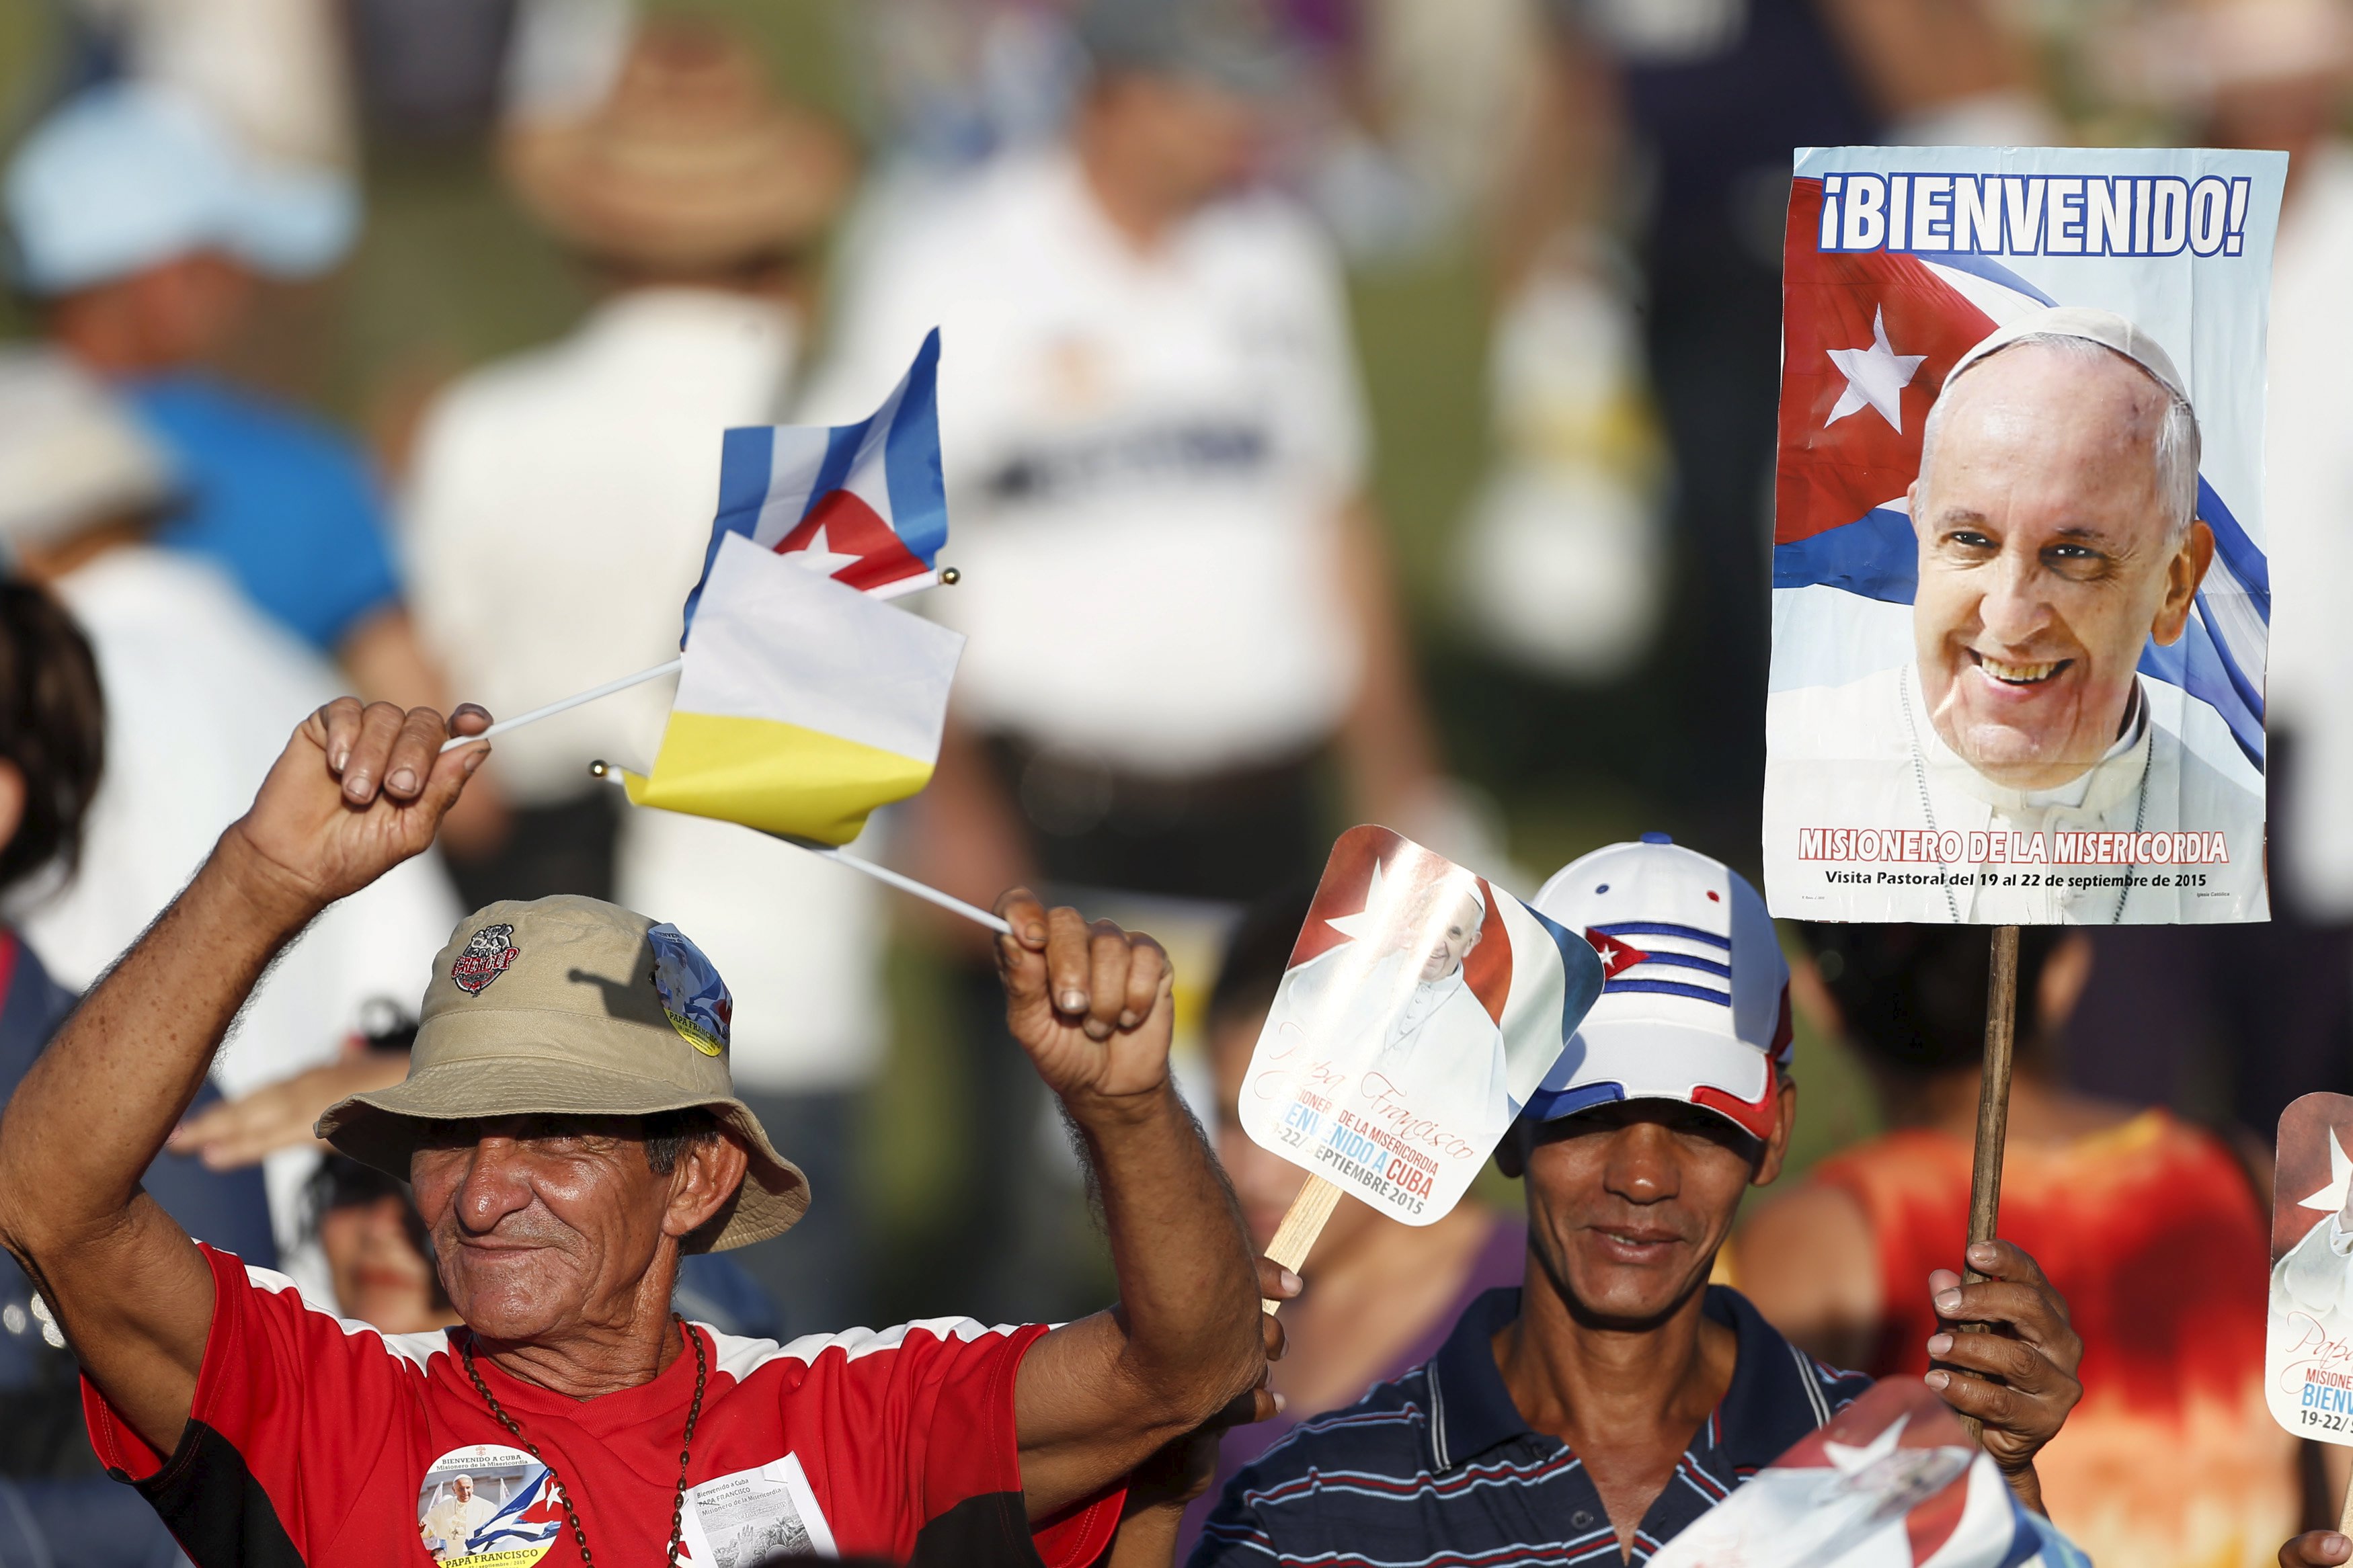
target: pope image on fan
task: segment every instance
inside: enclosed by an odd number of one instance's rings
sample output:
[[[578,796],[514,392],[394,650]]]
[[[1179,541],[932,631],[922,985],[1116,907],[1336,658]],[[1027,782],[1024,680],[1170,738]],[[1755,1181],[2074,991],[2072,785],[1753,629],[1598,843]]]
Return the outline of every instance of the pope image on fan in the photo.
[[[1463,968],[1483,936],[1488,903],[1474,876],[1433,856],[1426,867],[1398,855],[1388,868],[1375,862],[1363,911],[1325,920],[1331,928],[1356,939],[1294,965],[1282,982],[1266,1026],[1271,1036],[1322,1057],[1344,1052],[1363,1063],[1357,1087],[1368,1100],[1410,1105],[1416,1120],[1433,1121],[1447,1142],[1479,1142],[1481,1131],[1516,1115],[1521,1101],[1510,1094],[1504,1038],[1495,1018],[1468,984]]]
[[[1357,826],[1338,838],[1264,1026],[1241,1097],[1241,1124],[1261,1146],[1365,1194],[1407,1223],[1428,1223],[1447,1212],[1546,1073],[1603,984],[1599,963],[1584,941],[1464,868],[1384,827]]]

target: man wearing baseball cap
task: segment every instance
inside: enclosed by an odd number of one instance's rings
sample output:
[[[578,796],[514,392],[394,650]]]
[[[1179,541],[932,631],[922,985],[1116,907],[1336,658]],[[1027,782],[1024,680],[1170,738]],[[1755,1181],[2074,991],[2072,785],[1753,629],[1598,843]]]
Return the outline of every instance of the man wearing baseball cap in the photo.
[[[364,690],[406,691],[431,685],[405,612],[378,488],[363,451],[345,434],[217,376],[208,366],[248,328],[268,281],[295,281],[325,273],[349,251],[362,217],[357,190],[344,172],[270,158],[248,146],[196,99],[156,83],[122,79],[84,89],[32,125],[0,173],[0,206],[7,226],[9,282],[31,301],[43,336],[88,371],[113,384],[171,459],[186,492],[159,529],[159,542],[216,563],[259,609],[316,650],[343,663]]]
[[[501,1505],[444,1559],[555,1564],[754,1562],[774,1549],[947,1563],[1094,1562],[1117,1522],[1122,1477],[1156,1448],[1236,1402],[1267,1408],[1258,1289],[1236,1207],[1168,1079],[1170,970],[1155,943],[1009,892],[999,953],[1011,1030],[1064,1105],[1093,1165],[1121,1285],[1121,1307],[1052,1331],[944,1320],[776,1343],[723,1336],[670,1310],[681,1254],[744,1245],[790,1227],[811,1202],[807,1184],[734,1093],[727,1063],[733,1007],[718,973],[681,931],[579,897],[493,905],[461,922],[433,966],[407,1080],[331,1107],[319,1130],[344,1152],[409,1179],[460,1328],[391,1337],[308,1307],[285,1279],[192,1241],[137,1185],[258,977],[322,910],[423,849],[490,748],[441,742],[481,734],[489,715],[469,705],[451,717],[341,699],[310,717],[189,887],[95,989],[18,1089],[0,1123],[0,1239],[28,1269],[80,1361],[91,1440],[112,1474],[147,1495],[200,1568],[261,1563],[406,1565],[457,1475]]]
[[[1399,1380],[1377,1385],[1354,1408],[1309,1422],[1228,1486],[1193,1564],[1354,1560],[1377,1540],[1382,1562],[1641,1562],[1864,1391],[1870,1379],[1823,1366],[1796,1350],[1735,1290],[1708,1282],[1746,1189],[1778,1175],[1798,1094],[1788,1072],[1788,969],[1758,893],[1721,863],[1651,835],[1585,856],[1550,879],[1535,907],[1594,943],[1609,976],[1603,994],[1498,1151],[1498,1164],[1526,1181],[1530,1247],[1524,1285],[1474,1300],[1436,1357]],[[1984,1442],[2042,1532],[2033,1460],[2081,1393],[2073,1372],[2081,1352],[2061,1302],[2023,1252],[2000,1242],[1969,1249],[1981,1285],[1940,1270],[1925,1280],[1940,1320],[1995,1323],[1997,1333],[1934,1336],[1929,1381],[1957,1410],[1984,1422]],[[2044,1562],[2080,1562],[2052,1533]]]

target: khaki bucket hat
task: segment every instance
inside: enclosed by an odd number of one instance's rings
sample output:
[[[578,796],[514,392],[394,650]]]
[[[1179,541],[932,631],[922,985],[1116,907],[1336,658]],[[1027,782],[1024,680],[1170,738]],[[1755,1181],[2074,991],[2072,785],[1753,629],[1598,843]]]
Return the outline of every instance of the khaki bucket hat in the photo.
[[[807,1210],[810,1194],[804,1173],[776,1152],[760,1121],[735,1094],[727,1058],[733,1005],[723,983],[702,951],[676,929],[595,899],[563,896],[491,904],[460,922],[435,962],[406,1079],[393,1088],[352,1096],[327,1109],[314,1131],[344,1154],[406,1180],[426,1122],[521,1115],[640,1115],[702,1107],[739,1137],[750,1155],[746,1176],[733,1203],[686,1243],[688,1251],[739,1247],[785,1232]]]

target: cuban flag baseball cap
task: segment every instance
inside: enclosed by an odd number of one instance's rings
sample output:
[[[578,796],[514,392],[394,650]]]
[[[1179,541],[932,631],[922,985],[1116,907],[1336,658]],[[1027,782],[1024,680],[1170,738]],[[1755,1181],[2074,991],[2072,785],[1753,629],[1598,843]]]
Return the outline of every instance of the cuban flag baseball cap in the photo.
[[[246,149],[192,98],[153,84],[121,80],[86,89],[32,129],[5,171],[4,203],[14,245],[15,281],[35,296],[55,296],[121,278],[175,257],[208,250],[225,253],[269,276],[303,277],[326,269],[346,251],[357,231],[360,205],[351,179],[339,171],[273,162]]]
[[[1524,1115],[1535,1121],[1556,1120],[1609,1101],[1671,1099],[1716,1111],[1758,1139],[1769,1135],[1776,1113],[1775,1067],[1787,1065],[1792,1037],[1788,991],[1789,973],[1764,900],[1748,882],[1722,863],[1653,833],[1588,854],[1553,875],[1533,902],[1538,912],[1586,938],[1601,959],[1606,977],[1603,991],[1525,1108]]]

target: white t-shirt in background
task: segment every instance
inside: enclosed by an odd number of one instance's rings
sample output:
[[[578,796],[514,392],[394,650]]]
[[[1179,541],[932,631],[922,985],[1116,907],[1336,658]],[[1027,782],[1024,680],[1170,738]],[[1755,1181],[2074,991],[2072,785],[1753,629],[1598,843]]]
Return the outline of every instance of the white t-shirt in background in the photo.
[[[453,695],[508,717],[678,657],[683,602],[700,574],[716,506],[722,434],[730,426],[772,423],[798,349],[795,318],[774,303],[711,289],[646,289],[619,294],[600,306],[566,339],[470,373],[441,396],[425,420],[401,512],[413,613],[423,638],[444,668]],[[511,801],[528,806],[559,804],[601,787],[585,770],[593,758],[650,764],[673,683],[654,682],[501,736],[494,744],[499,784]]]
[[[2278,874],[2323,919],[2353,917],[2353,710],[2343,695],[2353,674],[2353,644],[2345,632],[2353,620],[2353,420],[2347,412],[2343,381],[2353,358],[2353,304],[2344,282],[2353,260],[2353,147],[2333,141],[2305,164],[2282,217],[2274,260],[2269,333],[2265,455],[2265,520],[2274,599],[2265,684],[2269,713],[2298,736],[2283,840],[2289,852]]]
[[[1002,161],[871,239],[862,274],[848,280],[835,352],[802,409],[808,423],[860,419],[879,405],[932,326],[941,327],[940,419],[952,529],[943,560],[964,572],[961,585],[923,595],[923,609],[968,636],[957,689],[962,712],[979,727],[1090,752],[1114,768],[1178,778],[1281,760],[1327,738],[1353,698],[1362,660],[1334,570],[1337,510],[1362,485],[1366,433],[1335,260],[1304,216],[1271,195],[1224,199],[1185,222],[1147,254],[1112,226],[1066,151]]]

